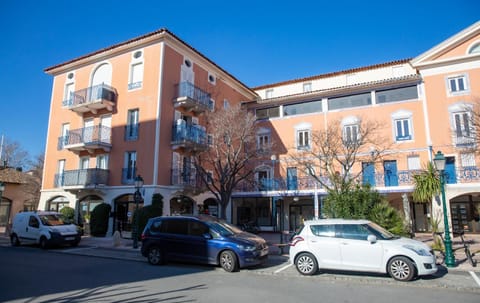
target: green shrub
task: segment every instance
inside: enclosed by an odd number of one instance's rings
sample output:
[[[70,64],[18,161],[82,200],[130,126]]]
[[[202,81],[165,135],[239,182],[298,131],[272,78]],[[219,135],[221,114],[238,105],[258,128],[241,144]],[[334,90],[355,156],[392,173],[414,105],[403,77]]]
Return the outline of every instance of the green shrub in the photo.
[[[163,195],[157,193],[152,196],[152,201],[151,205],[145,206],[143,208],[139,208],[138,211],[135,211],[133,217],[133,225],[136,221],[136,217],[138,214],[138,231],[137,235],[139,239],[149,219],[163,215]]]
[[[372,190],[369,185],[356,185],[355,187],[343,192],[329,192],[324,205],[323,211],[326,217],[334,218],[355,219],[368,219],[378,224],[393,233],[399,235],[405,235],[407,234],[403,218],[399,211],[393,207],[376,191]]]
[[[91,213],[90,224],[90,232],[92,236],[100,237],[104,237],[108,230],[108,224],[111,207],[108,203],[101,203],[95,207]]]
[[[59,212],[64,216],[64,220],[69,223],[73,223],[74,221],[75,212],[74,208],[68,207],[70,206],[66,206],[61,209],[60,210]]]

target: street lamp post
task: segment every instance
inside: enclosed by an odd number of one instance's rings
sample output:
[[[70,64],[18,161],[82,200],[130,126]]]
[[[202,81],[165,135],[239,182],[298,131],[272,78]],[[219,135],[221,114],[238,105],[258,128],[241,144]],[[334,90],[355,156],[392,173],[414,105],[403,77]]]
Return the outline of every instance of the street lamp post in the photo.
[[[448,221],[446,201],[445,190],[445,181],[444,172],[446,159],[442,152],[438,151],[435,155],[434,159],[435,167],[439,172],[440,176],[441,190],[443,209],[444,224],[445,236],[444,242],[445,246],[445,263],[447,267],[453,267],[456,265],[455,258],[453,252]]]
[[[134,180],[135,191],[134,195],[135,207],[135,220],[132,232],[133,240],[133,248],[138,248],[138,228],[139,218],[138,210],[139,202],[141,201],[142,197],[140,190],[143,186],[144,182],[143,178],[139,175],[136,176]]]
[[[280,201],[280,207],[279,212],[281,213],[276,212],[275,216],[276,222],[278,219],[280,239],[280,250],[282,255],[283,253],[283,217],[282,200],[277,200],[277,197],[275,197],[275,192],[272,196],[273,205],[273,209],[277,210],[276,209],[277,205],[276,206],[277,201]],[[276,154],[272,154],[274,155],[271,155],[272,167],[271,185],[271,190],[276,190],[275,185],[276,184],[275,179],[275,164],[277,160]]]

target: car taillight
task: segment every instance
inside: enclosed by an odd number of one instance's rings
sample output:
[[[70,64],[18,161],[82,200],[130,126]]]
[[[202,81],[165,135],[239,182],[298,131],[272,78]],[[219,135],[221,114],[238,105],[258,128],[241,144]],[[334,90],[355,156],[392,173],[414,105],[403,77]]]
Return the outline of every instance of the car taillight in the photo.
[[[304,241],[303,237],[299,236],[294,236],[290,242],[289,244],[290,246],[294,246],[298,243],[302,241]]]
[[[145,240],[146,236],[145,237],[145,233],[142,233],[141,235],[141,239],[142,241]]]

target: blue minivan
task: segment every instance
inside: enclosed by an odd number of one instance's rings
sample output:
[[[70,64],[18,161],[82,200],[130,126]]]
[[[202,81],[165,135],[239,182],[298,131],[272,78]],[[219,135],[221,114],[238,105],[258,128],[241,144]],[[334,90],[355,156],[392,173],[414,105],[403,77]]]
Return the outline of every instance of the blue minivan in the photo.
[[[142,234],[142,243],[141,252],[143,256],[148,258],[149,263],[155,265],[163,264],[169,261],[186,262],[219,265],[227,272],[233,272],[243,268],[258,265],[264,263],[268,257],[269,248],[265,240],[259,236],[245,232],[233,225],[212,216],[200,215],[202,216],[169,216],[150,218]]]

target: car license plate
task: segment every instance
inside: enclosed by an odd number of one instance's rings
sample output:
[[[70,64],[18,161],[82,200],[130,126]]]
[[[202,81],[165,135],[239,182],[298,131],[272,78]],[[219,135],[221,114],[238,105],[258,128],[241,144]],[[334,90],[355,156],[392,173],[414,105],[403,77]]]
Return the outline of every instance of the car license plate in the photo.
[[[75,237],[66,237],[65,239],[66,241],[70,241],[75,239]]]

